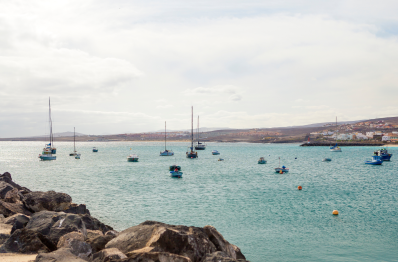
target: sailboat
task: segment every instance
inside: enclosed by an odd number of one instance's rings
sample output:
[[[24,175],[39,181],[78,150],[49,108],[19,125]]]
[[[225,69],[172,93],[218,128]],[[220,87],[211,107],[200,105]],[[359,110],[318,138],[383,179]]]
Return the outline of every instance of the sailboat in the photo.
[[[75,143],[75,126],[74,129],[74,151],[68,155],[73,156],[77,156],[78,154],[76,150]]]
[[[206,145],[202,143],[200,143],[199,138],[200,140],[199,123],[199,115],[198,118],[198,122],[197,137],[197,145],[195,146],[195,150],[204,150],[206,149]]]
[[[174,152],[170,150],[167,150],[166,147],[166,120],[165,122],[165,151],[161,152],[160,151],[160,156],[173,156],[174,154]]]
[[[50,97],[49,100],[49,119],[50,135],[49,139],[50,141],[48,145],[47,143],[45,148],[43,148],[42,154],[39,154],[39,158],[42,160],[56,160],[56,156],[53,156],[53,154],[56,154],[56,149],[57,148],[53,147],[53,138],[52,127],[51,110]]]
[[[186,157],[189,158],[196,158],[198,157],[197,152],[194,151],[193,140],[193,107],[192,105],[191,112],[191,148],[190,146],[189,151],[186,152]]]
[[[335,145],[330,147],[330,151],[333,152],[342,152],[340,147],[338,147],[337,142],[337,130],[338,132],[337,125],[337,115],[336,117],[336,143]]]

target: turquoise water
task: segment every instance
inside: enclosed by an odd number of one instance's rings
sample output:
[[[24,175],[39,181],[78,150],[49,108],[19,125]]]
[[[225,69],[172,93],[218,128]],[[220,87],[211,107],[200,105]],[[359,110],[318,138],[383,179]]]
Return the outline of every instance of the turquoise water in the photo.
[[[86,203],[92,215],[119,231],[147,220],[155,220],[167,223],[198,226],[213,225],[232,243],[240,247],[247,258],[252,262],[269,261],[398,261],[398,163],[398,148],[389,149],[394,154],[391,161],[379,166],[367,166],[362,162],[373,154],[375,147],[342,147],[343,153],[332,153],[325,147],[300,147],[296,144],[285,145],[233,143],[211,143],[205,151],[199,151],[199,159],[185,159],[186,143],[170,143],[167,148],[175,150],[175,157],[158,157],[164,143],[109,142],[105,143],[78,143],[77,148],[82,155],[79,161],[68,155],[73,149],[73,143],[57,143],[57,161],[40,161],[37,157],[43,147],[44,142],[0,142],[0,172],[11,172],[14,181],[33,190],[53,190],[70,194],[75,203]],[[169,178],[168,166],[175,163],[181,166],[184,174],[182,179]],[[290,172],[284,175],[273,173],[273,168],[278,167],[278,157],[281,157],[281,164],[290,168]],[[139,154],[140,162],[127,162],[126,157],[132,153]],[[258,166],[257,159],[263,155],[269,163]],[[221,151],[221,156],[210,155],[213,148]],[[332,162],[321,162],[324,157],[332,157]],[[100,148],[98,153],[91,153],[92,146]],[[333,209],[339,210],[339,216],[332,216]],[[216,161],[220,157],[225,158],[223,162]],[[298,185],[303,187],[302,191],[297,190]]]

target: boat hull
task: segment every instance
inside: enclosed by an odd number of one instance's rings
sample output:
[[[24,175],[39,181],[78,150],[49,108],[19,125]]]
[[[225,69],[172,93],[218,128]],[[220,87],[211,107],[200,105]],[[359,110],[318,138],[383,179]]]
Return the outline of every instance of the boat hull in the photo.
[[[165,152],[160,152],[160,156],[173,156],[174,154],[174,152],[170,151],[163,151]]]
[[[332,161],[332,160],[328,158],[325,158],[321,161],[325,162],[329,162]]]
[[[44,161],[51,160],[56,160],[56,156],[48,155],[39,155],[39,158]]]
[[[138,158],[127,158],[127,161],[130,162],[138,162]]]
[[[192,158],[190,159],[197,158],[198,157],[197,152],[187,152],[186,155],[187,158]]]
[[[337,149],[330,149],[330,152],[342,152],[340,148],[335,148]]]
[[[278,173],[280,173],[282,171],[284,173],[290,172],[289,171],[289,169],[287,168],[275,168],[275,172]]]
[[[266,164],[268,162],[264,161],[258,161],[258,164]]]
[[[94,149],[91,151],[95,152],[98,152],[98,149]]]
[[[181,172],[177,171],[179,172],[171,171],[170,174],[171,177],[176,178],[182,178],[183,172]]]
[[[195,145],[195,150],[204,150],[207,148],[205,147],[198,146],[200,147],[196,146]]]
[[[382,160],[378,160],[376,161],[365,161],[365,164],[372,165],[380,165],[384,162]]]

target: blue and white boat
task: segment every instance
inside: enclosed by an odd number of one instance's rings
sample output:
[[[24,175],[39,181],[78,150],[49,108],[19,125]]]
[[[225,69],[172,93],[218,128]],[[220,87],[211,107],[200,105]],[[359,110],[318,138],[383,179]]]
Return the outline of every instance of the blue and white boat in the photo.
[[[335,146],[330,147],[330,151],[333,152],[342,152],[340,146],[339,148],[336,142]]]
[[[182,178],[183,172],[179,171],[170,171],[170,176],[173,177],[178,178]]]
[[[56,160],[56,156],[54,156],[51,154],[39,154],[40,161],[41,160],[45,161],[46,160]]]
[[[392,156],[392,154],[388,153],[388,152],[387,148],[382,148],[374,152],[374,156],[380,156],[381,160],[384,161],[390,161],[390,159]]]
[[[216,150],[213,150],[212,153],[212,155],[220,155],[220,152]]]
[[[259,161],[258,159],[258,164],[265,164],[268,162],[263,158],[265,157],[260,157]]]
[[[43,148],[42,154],[38,155],[41,160],[56,160],[56,157],[51,155],[56,154],[56,149],[57,148],[53,147],[54,142],[52,129],[52,125],[51,110],[50,97],[49,99],[49,122],[50,132],[49,143],[45,145],[45,148]],[[43,157],[46,155],[48,155],[48,157]]]
[[[81,154],[79,153],[78,152],[75,156],[75,159],[80,159]]]
[[[376,165],[380,165],[384,162],[383,161],[380,156],[372,156],[372,160],[369,160],[365,161],[365,164]]]
[[[95,147],[93,147],[92,152],[98,152],[98,149]]]
[[[134,154],[132,154],[128,156],[127,159],[128,162],[138,162],[139,158],[138,155]]]
[[[278,173],[285,173],[289,172],[289,168],[287,168],[284,166],[276,168],[275,167],[275,172]]]

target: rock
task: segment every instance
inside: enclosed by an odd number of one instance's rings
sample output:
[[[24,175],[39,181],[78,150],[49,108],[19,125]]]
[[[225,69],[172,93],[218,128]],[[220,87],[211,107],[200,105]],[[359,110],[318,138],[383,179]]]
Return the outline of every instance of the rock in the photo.
[[[243,259],[234,259],[230,257],[227,253],[220,251],[218,251],[210,254],[206,254],[206,255],[201,262],[244,262],[247,260]]]
[[[149,247],[133,251],[128,253],[127,255],[129,258],[128,262],[150,262],[154,261],[171,262],[192,262],[191,259],[185,256],[164,252],[151,252],[151,249],[155,249],[153,248],[147,248]]]
[[[38,254],[35,260],[35,262],[86,262],[86,260],[80,258],[71,253],[71,250],[67,248],[62,248],[50,253],[42,253]]]
[[[64,235],[60,238],[58,243],[57,246],[58,249],[63,248],[69,248],[70,252],[74,255],[87,261],[92,254],[92,249],[89,243],[84,242],[85,237],[82,233],[76,232],[71,232],[69,233]]]
[[[1,200],[0,201],[0,214],[3,214],[5,218],[16,214],[19,213],[29,216],[33,214],[22,204],[14,203],[8,203]]]
[[[32,230],[24,228],[25,229],[19,229],[14,232],[5,242],[1,248],[0,253],[21,253],[28,254],[40,252],[49,252],[55,248],[47,238],[41,234]]]
[[[9,217],[4,220],[4,224],[8,224],[13,226],[11,231],[11,235],[14,231],[15,233],[15,230],[24,228],[29,221],[30,218],[28,216],[21,214],[16,214],[14,215]]]
[[[26,207],[34,212],[38,212],[46,210],[51,211],[62,211],[69,208],[71,204],[72,198],[68,194],[62,193],[58,193],[54,191],[40,192],[42,191],[35,191],[26,194],[22,196],[22,201]]]
[[[33,230],[47,236],[56,246],[60,238],[60,237],[70,232],[81,232],[86,238],[87,234],[87,229],[94,230],[99,230],[102,232],[112,230],[112,228],[107,226],[100,222],[96,219],[88,215],[80,215],[61,212],[47,211],[42,211],[32,215],[29,222],[26,226],[26,228]]]
[[[86,214],[90,215],[90,213],[88,209],[87,210],[86,205],[82,204],[78,205],[74,204],[70,204],[72,205],[67,209],[62,212],[68,213],[79,214]]]
[[[10,236],[10,234],[6,234],[0,233],[0,247],[3,243],[7,242],[6,241]]]
[[[22,204],[22,202],[18,193],[19,190],[16,188],[11,189],[13,190],[8,191],[4,197],[4,201],[10,203],[17,203]]]
[[[118,236],[119,232],[118,232],[114,230],[110,230],[106,232],[105,235],[111,235],[115,237]]]
[[[5,198],[7,193],[13,189],[15,188],[13,187],[9,184],[3,181],[0,181],[0,199],[4,199]],[[17,188],[16,190],[18,190]]]
[[[91,238],[95,238],[99,236],[104,236],[103,232],[99,230],[89,230],[88,228],[87,233],[86,239],[87,237],[87,239]]]
[[[29,189],[21,187],[21,186],[12,181],[11,174],[7,172],[3,173],[5,174],[0,175],[0,181],[3,181],[7,183],[13,187],[13,188],[17,188],[19,190],[25,189],[29,191],[30,191]]]
[[[174,254],[189,258],[193,262],[200,262],[206,254],[217,251],[215,246],[209,239],[204,229],[203,228],[182,226],[175,226],[153,221],[147,221],[137,226],[132,227],[120,232],[118,236],[106,244],[105,248],[117,248],[126,254],[133,251],[141,249],[145,247],[151,247],[155,248],[150,252],[165,252]]]
[[[104,249],[105,249],[105,245],[111,240],[115,237],[111,235],[107,235],[103,236],[99,235],[100,236],[92,237],[87,239],[86,242],[90,244],[94,253],[98,252]]]
[[[111,260],[115,260],[126,259],[127,257],[126,255],[122,253],[119,249],[115,248],[110,248],[108,249],[104,249],[94,254],[92,262],[106,262]]]
[[[234,259],[245,259],[245,257],[237,246],[231,244],[226,240],[224,238],[213,226],[204,226],[204,229],[211,242],[216,246],[217,251],[221,251],[224,252],[230,257]]]

